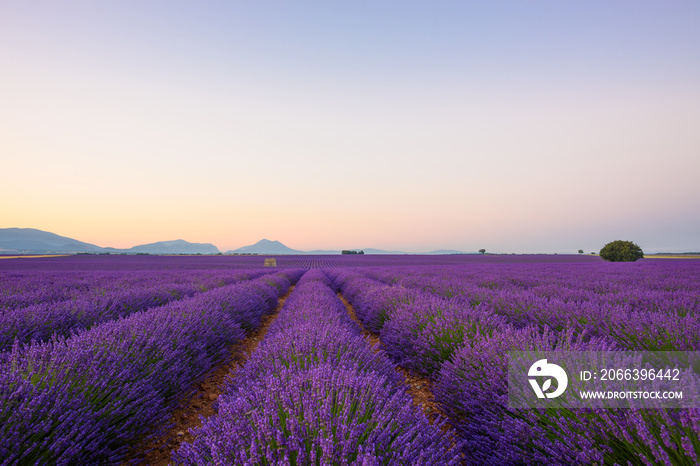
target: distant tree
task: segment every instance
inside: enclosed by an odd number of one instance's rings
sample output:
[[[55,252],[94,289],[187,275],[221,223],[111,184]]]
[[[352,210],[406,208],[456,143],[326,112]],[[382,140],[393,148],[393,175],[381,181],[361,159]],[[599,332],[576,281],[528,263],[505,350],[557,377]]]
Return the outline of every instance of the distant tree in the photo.
[[[585,252],[581,249],[579,249],[578,252],[579,254],[583,254]]]
[[[480,248],[479,253],[484,254],[485,254],[486,250],[485,249],[481,249]]]
[[[633,242],[629,241],[616,240],[605,245],[601,250],[599,254],[601,258],[608,261],[617,262],[634,261],[643,258],[644,254],[641,248]]]

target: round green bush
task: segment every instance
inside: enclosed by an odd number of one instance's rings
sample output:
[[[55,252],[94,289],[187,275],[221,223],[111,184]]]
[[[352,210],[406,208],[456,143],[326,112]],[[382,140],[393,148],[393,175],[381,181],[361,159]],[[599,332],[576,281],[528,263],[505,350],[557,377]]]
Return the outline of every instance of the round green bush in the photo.
[[[615,262],[631,262],[643,258],[644,254],[641,248],[633,242],[629,241],[616,240],[605,245],[601,250],[599,256],[605,260]]]

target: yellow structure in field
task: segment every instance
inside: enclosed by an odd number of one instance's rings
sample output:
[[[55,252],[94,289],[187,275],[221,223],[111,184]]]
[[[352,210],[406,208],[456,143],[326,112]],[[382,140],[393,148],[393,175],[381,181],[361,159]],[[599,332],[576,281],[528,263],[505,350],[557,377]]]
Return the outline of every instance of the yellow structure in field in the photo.
[[[275,267],[277,266],[276,259],[277,258],[265,258],[264,261],[264,267]]]

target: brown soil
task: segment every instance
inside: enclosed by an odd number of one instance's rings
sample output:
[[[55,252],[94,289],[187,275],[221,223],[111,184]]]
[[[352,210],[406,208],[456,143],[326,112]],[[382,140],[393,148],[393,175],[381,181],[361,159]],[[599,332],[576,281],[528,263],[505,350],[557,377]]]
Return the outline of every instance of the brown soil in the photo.
[[[408,369],[397,366],[397,371],[403,375],[408,392],[412,396],[414,406],[421,407],[426,416],[433,424],[438,417],[447,418],[435,401],[432,391],[433,382],[431,380],[421,376]],[[366,329],[357,317],[353,307],[339,292],[338,296],[345,306],[351,318],[357,322],[366,338],[372,345],[378,348],[382,348],[382,344],[378,335]],[[447,432],[450,428],[449,425],[444,425],[442,430]]]
[[[206,377],[194,390],[194,394],[185,398],[173,412],[170,421],[171,425],[163,436],[159,438],[141,446],[138,450],[125,464],[130,464],[134,461],[138,461],[142,464],[157,466],[165,466],[169,464],[172,452],[178,449],[183,442],[192,442],[195,438],[188,430],[201,426],[200,416],[208,417],[216,413],[213,405],[223,390],[226,378],[233,375],[238,368],[243,366],[249,355],[256,350],[259,343],[265,336],[270,326],[277,316],[283,304],[294,288],[293,285],[283,296],[278,299],[278,304],[273,313],[263,319],[261,327],[247,335],[245,339],[230,348],[230,357],[227,362],[211,371]]]

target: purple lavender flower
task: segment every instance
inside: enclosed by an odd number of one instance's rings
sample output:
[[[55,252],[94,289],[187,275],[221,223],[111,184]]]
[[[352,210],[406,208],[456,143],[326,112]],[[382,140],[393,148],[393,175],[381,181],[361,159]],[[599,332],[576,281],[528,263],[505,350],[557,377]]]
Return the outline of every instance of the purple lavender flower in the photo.
[[[244,337],[237,305],[250,317],[250,305],[261,315],[271,311],[277,302],[269,297],[281,291],[264,281],[268,277],[261,277],[258,284],[236,284],[108,322],[87,330],[75,332],[69,337],[55,337],[50,341],[20,346],[17,342],[9,353],[0,354],[0,427],[0,455],[7,464],[39,464],[116,463],[144,435],[158,433],[154,429],[165,422],[174,402],[197,382],[208,370],[228,356],[230,345]],[[241,299],[229,299],[224,306],[212,307],[207,295],[222,291],[229,297],[241,294]],[[295,280],[299,273],[291,270],[288,275]],[[286,276],[275,283],[290,283]]]

